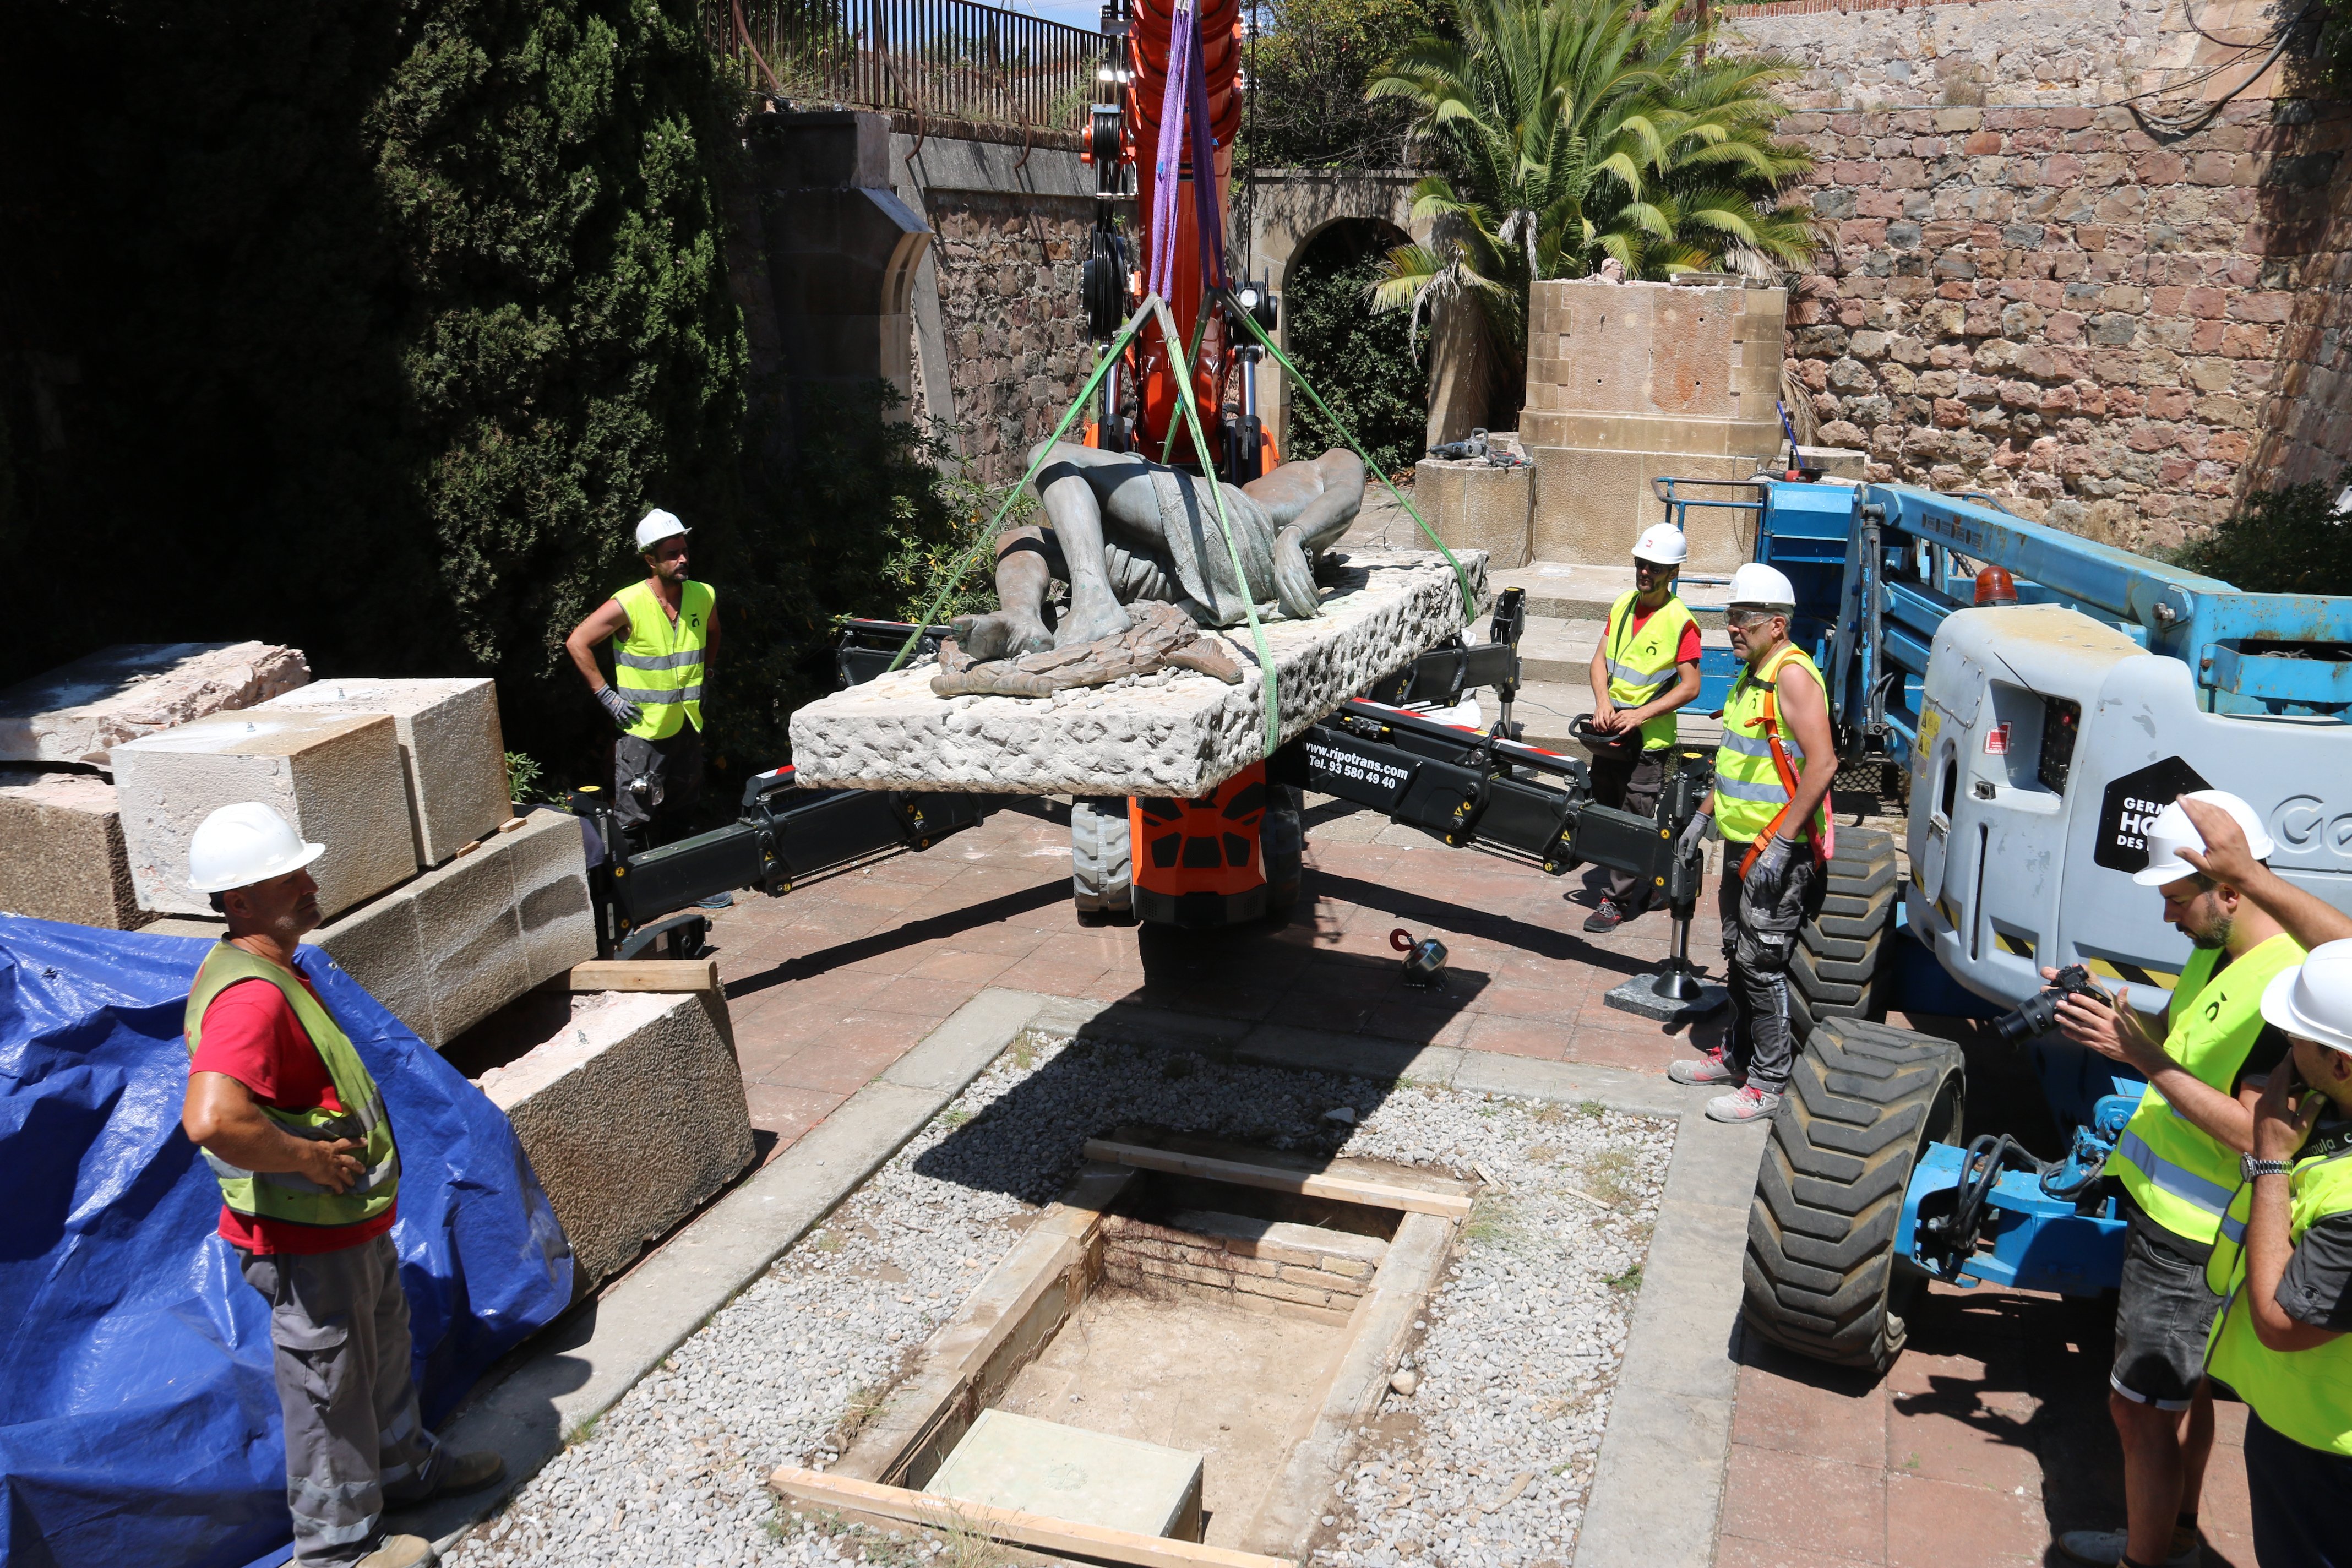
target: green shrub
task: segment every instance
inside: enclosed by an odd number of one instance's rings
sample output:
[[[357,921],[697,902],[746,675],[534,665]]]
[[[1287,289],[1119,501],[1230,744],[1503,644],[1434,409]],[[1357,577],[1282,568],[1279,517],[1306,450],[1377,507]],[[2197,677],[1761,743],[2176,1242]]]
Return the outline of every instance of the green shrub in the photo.
[[[1416,354],[1404,314],[1373,314],[1366,300],[1366,289],[1383,275],[1385,248],[1394,242],[1381,226],[1366,223],[1336,226],[1315,242],[1292,268],[1284,304],[1293,357],[1322,399],[1354,435],[1381,473],[1410,468],[1423,454],[1426,427],[1427,335],[1423,333]],[[1310,458],[1346,442],[1301,392],[1292,392],[1292,432],[1285,458]]]
[[[2233,516],[2211,532],[2173,552],[2173,563],[2227,581],[2247,592],[2352,595],[2352,513],[2338,508],[2337,500],[2352,483],[2352,466],[2330,481],[2315,481],[2250,493]]]

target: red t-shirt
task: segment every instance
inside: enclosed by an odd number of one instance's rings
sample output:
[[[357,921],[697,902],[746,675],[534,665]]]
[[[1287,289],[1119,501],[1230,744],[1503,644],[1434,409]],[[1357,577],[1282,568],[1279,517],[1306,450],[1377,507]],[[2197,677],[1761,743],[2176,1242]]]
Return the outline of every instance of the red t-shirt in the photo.
[[[284,994],[276,986],[255,979],[234,984],[217,995],[205,1010],[200,1045],[191,1062],[191,1072],[215,1072],[236,1080],[265,1104],[285,1110],[343,1110],[327,1067]],[[257,1254],[312,1254],[339,1250],[365,1242],[393,1226],[397,1203],[376,1218],[345,1226],[320,1226],[268,1216],[246,1216],[223,1206],[218,1234],[244,1250]],[[315,997],[308,978],[297,975]]]
[[[1697,663],[1701,658],[1701,642],[1699,631],[1694,621],[1684,626],[1675,658],[1675,663]],[[1627,642],[1639,634],[1641,628],[1654,612],[1640,612],[1637,602],[1624,635]]]

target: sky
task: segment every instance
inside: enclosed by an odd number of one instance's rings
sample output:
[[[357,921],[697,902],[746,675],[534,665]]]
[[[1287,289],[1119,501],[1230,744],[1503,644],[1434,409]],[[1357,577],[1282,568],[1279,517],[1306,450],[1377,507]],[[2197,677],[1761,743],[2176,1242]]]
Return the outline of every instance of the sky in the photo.
[[[1003,8],[1092,30],[1099,28],[1101,0],[988,0]]]

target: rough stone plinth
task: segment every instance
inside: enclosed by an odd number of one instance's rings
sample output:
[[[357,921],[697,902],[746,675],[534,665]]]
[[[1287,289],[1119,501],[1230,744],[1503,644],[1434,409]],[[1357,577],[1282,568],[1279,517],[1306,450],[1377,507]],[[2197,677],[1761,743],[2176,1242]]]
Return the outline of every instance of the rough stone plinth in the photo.
[[[257,642],[124,645],[110,647],[0,691],[0,761],[108,764],[108,752],[116,744],[222,711],[249,708],[307,683],[310,672],[300,650]]]
[[[140,906],[159,912],[209,914],[209,900],[189,886],[188,846],[195,828],[218,806],[257,800],[272,807],[300,835],[327,847],[311,866],[323,917],[330,919],[417,871],[404,772],[394,724],[390,717],[353,717],[273,710],[216,716],[118,745],[112,753],[123,835]]]
[[[740,1069],[710,1010],[726,1006],[718,994],[596,993],[574,996],[570,1018],[551,1039],[477,1080],[486,1095],[507,1113],[574,1250],[575,1291],[583,1293],[636,1258],[645,1244],[664,1235],[735,1177],[753,1158],[754,1144]]]
[[[1484,551],[1493,570],[1506,570],[1523,566],[1530,558],[1530,532],[1535,471],[1528,463],[1500,468],[1479,459],[1457,461],[1424,458],[1416,466],[1412,497],[1424,520],[1450,549]]]
[[[531,987],[596,956],[583,844],[577,819],[557,812],[534,812],[467,854],[337,919],[303,940],[320,947],[425,1041],[437,1049]]]
[[[1050,701],[1006,697],[939,697],[930,692],[931,664],[910,667],[804,706],[791,718],[793,760],[802,785],[1102,795],[1202,796],[1264,754],[1263,694],[1252,640],[1246,627],[1215,633],[1245,673],[1238,687],[1202,675],[1167,670],[1135,684],[1062,692]],[[1313,620],[1273,622],[1265,628],[1276,662],[1281,738],[1286,741],[1465,624],[1460,588],[1454,572],[1435,552],[1361,551],[1333,557],[1322,615]],[[1480,611],[1491,605],[1483,552],[1460,553]]]
[[[335,679],[314,682],[271,700],[265,707],[343,715],[384,714],[393,718],[405,773],[416,857],[421,865],[438,866],[511,816],[510,793],[495,684],[486,677],[470,679]]]
[[[111,784],[99,775],[0,768],[0,910],[38,918],[117,930],[135,929],[150,918],[137,905]]]

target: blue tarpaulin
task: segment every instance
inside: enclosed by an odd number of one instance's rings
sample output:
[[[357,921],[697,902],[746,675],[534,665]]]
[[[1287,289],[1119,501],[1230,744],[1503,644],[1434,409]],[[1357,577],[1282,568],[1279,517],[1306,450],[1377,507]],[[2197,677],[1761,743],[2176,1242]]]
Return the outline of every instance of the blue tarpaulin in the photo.
[[[168,1564],[223,1568],[284,1563],[290,1531],[266,1301],[241,1279],[235,1251],[216,1235],[219,1186],[179,1124],[189,1065],[182,1032],[186,994],[208,941],[131,934],[0,915],[0,1562],[17,1568]],[[305,947],[300,965],[377,1079],[404,1163],[395,1229],[425,1419],[441,1420],[497,1357],[569,1305],[572,1265],[563,1235],[503,1113],[322,953]]]

